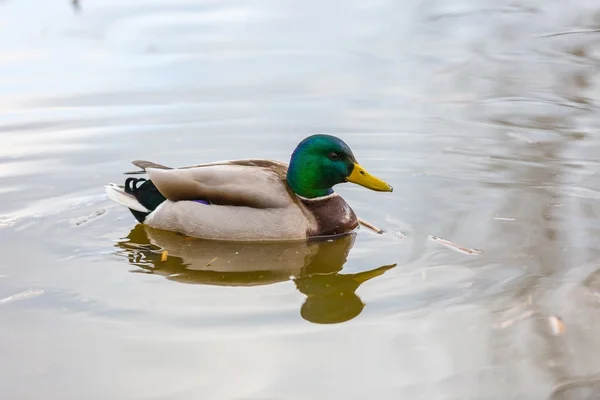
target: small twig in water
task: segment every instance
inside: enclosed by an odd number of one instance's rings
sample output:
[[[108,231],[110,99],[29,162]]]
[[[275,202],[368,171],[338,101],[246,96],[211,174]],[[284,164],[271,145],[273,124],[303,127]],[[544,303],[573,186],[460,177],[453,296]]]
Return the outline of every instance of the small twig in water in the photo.
[[[385,233],[384,232],[383,230],[364,220],[360,218],[357,218],[359,223],[364,226],[374,231],[379,234]]]
[[[596,33],[600,33],[600,29],[592,29],[590,30],[584,30],[570,31],[547,34],[545,34],[537,37],[543,38],[561,36],[565,35],[580,34]]]
[[[473,249],[462,247],[450,241],[436,236],[430,235],[429,238],[434,241],[441,244],[454,249],[463,253],[470,254],[481,254],[482,252],[481,250],[477,249]]]
[[[216,257],[214,258],[205,265],[205,267],[211,266],[212,263],[218,259],[218,257]]]
[[[529,309],[523,312],[515,317],[507,319],[500,323],[495,326],[496,329],[503,329],[508,327],[516,323],[517,322],[527,319],[535,315],[536,314],[534,310]]]

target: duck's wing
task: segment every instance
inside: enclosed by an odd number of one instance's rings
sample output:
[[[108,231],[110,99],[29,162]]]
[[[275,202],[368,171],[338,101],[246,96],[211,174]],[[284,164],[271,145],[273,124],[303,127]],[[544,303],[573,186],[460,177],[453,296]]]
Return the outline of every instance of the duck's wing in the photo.
[[[160,193],[171,201],[194,200],[205,200],[218,205],[244,206],[256,208],[281,208],[291,206],[294,202],[286,181],[287,164],[276,161],[255,159],[253,160],[241,160],[213,163],[173,169],[154,163],[137,161],[135,165],[143,168]]]
[[[140,170],[124,172],[126,173],[123,174],[128,175],[145,174],[147,168],[164,169],[173,169],[170,167],[166,166],[149,161],[143,160],[133,160],[132,164],[140,168]]]
[[[284,174],[287,172],[288,164],[279,161],[266,159],[242,159],[238,160],[230,160],[213,162],[175,168],[156,163],[151,161],[143,160],[135,160],[131,162],[141,170],[125,172],[126,175],[131,174],[142,174],[146,173],[146,169],[152,168],[157,169],[185,169],[221,165],[233,165],[248,166],[265,167],[273,169]]]

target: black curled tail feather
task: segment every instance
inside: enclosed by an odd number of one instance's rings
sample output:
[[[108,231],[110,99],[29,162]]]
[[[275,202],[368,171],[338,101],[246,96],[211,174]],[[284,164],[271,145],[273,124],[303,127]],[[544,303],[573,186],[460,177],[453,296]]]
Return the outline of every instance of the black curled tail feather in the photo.
[[[155,210],[158,206],[166,200],[166,199],[158,190],[152,181],[142,178],[127,178],[125,182],[124,189],[125,193],[131,194],[136,198],[138,202],[151,211]],[[149,213],[146,213],[130,209],[135,218],[140,222],[143,222]]]

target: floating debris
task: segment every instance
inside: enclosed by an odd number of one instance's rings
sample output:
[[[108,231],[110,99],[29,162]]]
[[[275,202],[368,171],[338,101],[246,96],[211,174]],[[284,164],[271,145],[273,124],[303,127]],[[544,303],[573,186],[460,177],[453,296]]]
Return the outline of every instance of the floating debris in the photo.
[[[168,252],[169,251],[165,250],[161,253],[161,257],[160,261],[162,262],[166,262],[168,258]]]
[[[19,293],[2,299],[0,299],[0,304],[3,304],[11,302],[16,301],[22,300],[34,297],[36,297],[44,293],[44,292],[45,291],[37,289],[39,290],[30,290]]]
[[[383,230],[364,220],[360,218],[357,218],[358,222],[362,225],[374,231],[379,234],[385,233],[384,232]]]
[[[530,307],[516,316],[511,318],[506,319],[500,323],[493,326],[497,329],[503,329],[513,325],[517,322],[521,321],[536,315],[539,317],[544,317],[543,313],[541,313],[531,308]],[[563,335],[566,331],[566,326],[562,318],[552,315],[546,318],[550,326],[551,331],[554,336],[558,336]],[[527,302],[529,306],[532,300],[530,296]],[[521,307],[518,306],[514,308],[511,310],[514,311]]]
[[[555,316],[549,316],[548,319],[553,335],[558,336],[562,335],[566,332],[566,327],[563,320],[559,317]]]
[[[482,251],[478,249],[476,249],[466,248],[458,245],[450,241],[436,236],[430,235],[429,238],[434,241],[448,247],[458,251],[462,253],[473,255],[477,254],[477,255],[482,253]]]
[[[498,323],[495,327],[500,329],[504,329],[522,320],[529,318],[534,315],[534,311],[530,309],[531,310],[526,310],[526,311],[513,318],[510,318],[505,320],[499,324]]]
[[[567,35],[591,34],[600,33],[600,29],[589,29],[587,30],[576,30],[560,32],[544,34],[536,37],[540,38],[544,38],[560,36]]]
[[[212,263],[218,259],[218,257],[216,257],[214,258],[205,265],[205,267],[211,266]]]

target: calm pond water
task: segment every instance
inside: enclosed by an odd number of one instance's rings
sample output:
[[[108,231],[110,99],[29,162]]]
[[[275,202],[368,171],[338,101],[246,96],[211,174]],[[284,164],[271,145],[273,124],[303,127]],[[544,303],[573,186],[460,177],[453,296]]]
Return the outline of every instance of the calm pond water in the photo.
[[[207,399],[212,400],[381,399],[592,399],[600,394],[600,173],[600,74],[600,7],[597,1],[490,0],[320,1],[82,0],[79,9],[67,1],[3,0],[0,4],[0,377],[2,399]],[[128,211],[105,198],[104,184],[122,181],[135,158],[176,166],[233,158],[261,157],[285,160],[302,137],[323,131],[344,138],[364,167],[394,185],[394,193],[383,194],[344,184],[337,189],[360,216],[386,230],[381,236],[362,227],[354,237],[323,244],[258,246],[208,243],[139,227]],[[482,252],[467,255],[432,240],[430,234]],[[170,251],[167,262],[159,261],[163,249]]]

